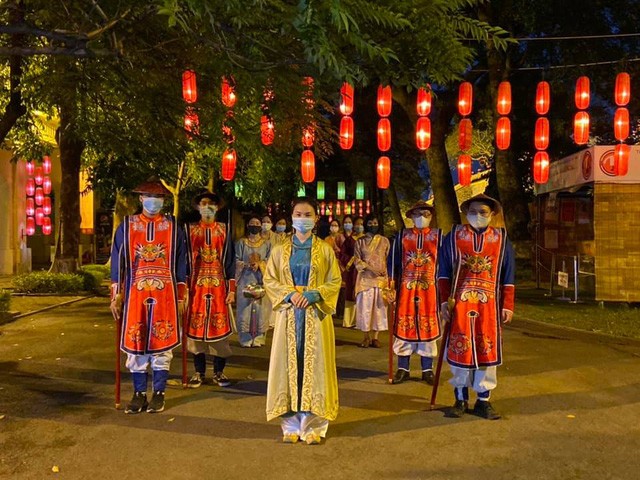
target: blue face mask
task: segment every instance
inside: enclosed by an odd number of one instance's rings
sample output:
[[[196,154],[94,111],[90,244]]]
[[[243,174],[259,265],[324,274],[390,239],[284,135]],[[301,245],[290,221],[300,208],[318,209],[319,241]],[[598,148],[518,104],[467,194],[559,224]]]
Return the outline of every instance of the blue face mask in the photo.
[[[344,223],[343,226],[344,230],[347,231],[351,231],[353,228],[353,224],[351,223]]]
[[[164,202],[164,198],[152,197],[143,197],[142,201],[143,209],[150,214],[155,215],[159,213],[163,206]]]
[[[276,225],[276,230],[278,233],[282,233],[286,231],[286,225]]]
[[[292,221],[293,227],[299,232],[304,234],[312,230],[315,224],[315,220],[311,218],[293,218]]]

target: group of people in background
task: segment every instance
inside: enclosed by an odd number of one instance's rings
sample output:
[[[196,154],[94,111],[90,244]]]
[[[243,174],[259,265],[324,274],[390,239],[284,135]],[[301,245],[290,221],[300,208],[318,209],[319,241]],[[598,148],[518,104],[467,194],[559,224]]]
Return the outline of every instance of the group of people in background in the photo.
[[[389,312],[393,320],[393,350],[399,362],[392,383],[399,384],[410,378],[410,357],[415,352],[421,357],[421,380],[434,385],[433,361],[438,353],[436,341],[443,335],[441,321],[449,322],[450,332],[445,340],[447,360],[452,370],[455,402],[448,414],[459,417],[467,413],[470,387],[478,394],[474,412],[487,419],[499,418],[488,399],[497,384],[496,366],[502,363],[501,324],[511,321],[514,300],[513,253],[505,231],[488,225],[501,208],[497,200],[481,195],[461,204],[469,224],[456,226],[446,238],[432,223],[436,210],[425,202],[418,202],[405,213],[413,225],[400,231],[391,241],[381,234],[377,216],[346,217],[331,220],[325,241],[313,234],[318,221],[315,202],[302,197],[292,203],[291,229],[287,217],[278,217],[274,226],[271,216],[249,215],[245,225],[245,235],[233,245],[229,222],[218,218],[223,203],[216,193],[204,192],[193,199],[200,219],[180,228],[172,216],[160,214],[167,191],[160,182],[148,181],[136,189],[143,207],[142,214],[126,217],[115,235],[112,252],[112,314],[122,325],[120,341],[133,379],[134,394],[124,413],[157,412],[164,410],[164,395],[173,348],[181,343],[181,318],[185,318],[186,347],[192,355],[195,372],[187,385],[196,388],[207,380],[207,353],[213,360],[211,383],[224,387],[231,384],[223,369],[232,353],[228,338],[236,331],[241,348],[263,347],[269,327],[274,327],[269,368],[267,399],[267,420],[280,418],[284,442],[320,443],[338,410],[338,398],[333,317],[342,314],[343,326],[363,331],[360,348],[381,347],[379,333],[389,329]],[[151,401],[147,401],[147,375],[151,367],[153,390]]]

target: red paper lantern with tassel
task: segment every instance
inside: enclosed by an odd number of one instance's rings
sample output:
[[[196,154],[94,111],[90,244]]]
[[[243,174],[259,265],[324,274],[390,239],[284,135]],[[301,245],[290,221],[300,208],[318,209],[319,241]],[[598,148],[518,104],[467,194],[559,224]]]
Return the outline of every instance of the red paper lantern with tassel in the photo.
[[[629,161],[630,155],[630,146],[625,144],[619,144],[615,146],[614,155],[614,160],[613,171],[615,176],[626,176],[628,172]]]
[[[383,118],[378,121],[377,138],[377,146],[380,151],[385,152],[389,150],[391,146],[391,124],[389,118]]]
[[[189,104],[196,102],[197,98],[196,75],[195,71],[189,70],[185,70],[182,75],[182,92],[184,101]]]
[[[628,104],[630,100],[630,92],[631,84],[630,75],[627,73],[619,73],[616,77],[614,94],[615,98],[615,101],[618,106],[624,106]]]
[[[352,117],[348,116],[344,116],[341,120],[340,127],[340,145],[342,149],[347,150],[351,149],[353,147],[354,139],[354,122]]]
[[[504,150],[508,149],[510,145],[511,131],[511,125],[509,117],[499,117],[496,128],[496,145],[499,150]]]
[[[389,188],[391,172],[390,167],[390,161],[389,157],[385,156],[381,156],[378,161],[376,169],[377,175],[377,187],[381,189],[385,189]]]
[[[262,115],[261,120],[261,141],[263,145],[267,146],[272,144],[274,140],[275,136],[275,126],[272,118],[268,115]]]
[[[535,135],[534,142],[536,150],[546,150],[549,145],[549,120],[545,117],[541,117],[537,119],[535,126]]]
[[[588,108],[590,103],[590,79],[586,76],[582,76],[577,79],[576,83],[575,96],[575,104],[577,109],[583,110]]]
[[[469,186],[471,183],[471,170],[472,160],[470,155],[466,154],[459,155],[457,168],[458,174],[458,181],[461,186]]]
[[[347,116],[353,114],[354,102],[354,87],[350,84],[348,82],[344,82],[342,86],[340,91],[341,97],[340,105],[339,109],[341,114]]]
[[[428,149],[430,147],[431,139],[431,123],[429,117],[419,117],[417,121],[416,128],[416,145],[418,149],[423,151]]]
[[[383,117],[387,117],[391,114],[392,108],[392,91],[391,86],[385,86],[379,85],[377,92],[377,109],[379,116]]]
[[[302,179],[304,183],[309,183],[314,181],[315,177],[315,157],[313,151],[309,150],[303,150],[301,157],[301,173]]]
[[[620,107],[616,110],[614,118],[614,132],[615,138],[619,141],[624,141],[629,135],[629,112],[627,108]]]
[[[497,110],[499,115],[509,115],[512,105],[511,85],[509,81],[504,81],[499,84],[498,90],[497,105]]]
[[[590,117],[587,112],[581,111],[582,112],[577,112],[574,118],[574,142],[578,145],[582,145],[587,143],[589,138]]]
[[[222,161],[221,172],[223,180],[227,181],[231,181],[234,177],[236,168],[237,160],[237,155],[235,150],[231,149],[226,149],[223,155]]]
[[[473,88],[471,82],[462,82],[459,87],[458,108],[460,116],[468,116],[472,112],[473,100]]]
[[[542,81],[538,83],[536,91],[536,100],[535,104],[537,115],[545,115],[548,113],[550,106],[550,87],[549,83],[545,81]]]
[[[47,216],[46,215],[43,219],[42,230],[43,234],[46,235],[50,235],[52,232],[52,227],[51,218]]]
[[[233,77],[223,77],[221,85],[221,97],[223,105],[229,108],[231,108],[235,105],[236,101],[235,84]]]
[[[533,166],[533,171],[534,181],[539,184],[543,184],[547,183],[549,176],[549,165],[550,165],[548,153],[545,151],[539,151],[534,155]]]
[[[420,87],[417,92],[417,99],[416,108],[418,116],[426,116],[430,114],[432,105],[432,98],[431,91],[423,87]]]
[[[459,149],[462,151],[469,150],[472,145],[472,140],[473,128],[471,120],[467,118],[460,120],[459,131]]]

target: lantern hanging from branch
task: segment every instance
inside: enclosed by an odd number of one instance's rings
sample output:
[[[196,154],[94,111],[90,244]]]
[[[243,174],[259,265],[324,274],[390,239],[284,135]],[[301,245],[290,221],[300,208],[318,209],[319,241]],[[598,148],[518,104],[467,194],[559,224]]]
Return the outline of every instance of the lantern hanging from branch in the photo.
[[[51,218],[47,216],[46,215],[43,219],[42,230],[43,234],[46,235],[50,235],[52,232],[52,227]]]
[[[26,162],[26,172],[28,176],[33,176],[35,171],[35,166],[33,161],[30,161]]]
[[[542,81],[538,83],[536,91],[536,103],[535,101],[536,112],[540,115],[545,115],[548,113],[550,106],[550,87],[549,83],[545,81]]]
[[[35,189],[35,202],[37,206],[42,206],[44,199],[44,195],[43,190],[40,186]]]
[[[192,70],[185,70],[182,75],[182,92],[184,101],[189,104],[196,102],[197,98],[196,73]]]
[[[377,138],[377,146],[380,151],[385,152],[389,150],[391,146],[391,124],[389,118],[383,118],[378,121]]]
[[[302,138],[302,144],[303,146],[308,148],[313,146],[315,138],[314,127],[310,125],[303,129]]]
[[[354,141],[354,122],[352,117],[348,116],[344,116],[341,120],[340,127],[340,145],[342,149],[347,150],[351,149],[353,145]]]
[[[52,184],[51,180],[49,176],[45,176],[43,179],[43,191],[45,195],[49,195],[51,192],[52,188]]]
[[[616,110],[614,118],[614,132],[615,138],[619,141],[624,141],[629,135],[629,113],[628,109],[621,107]]]
[[[499,115],[509,115],[511,108],[512,104],[511,85],[509,81],[504,81],[499,84],[498,90],[497,105],[497,110]]]
[[[472,145],[472,140],[473,128],[471,120],[467,118],[465,118],[460,121],[459,130],[459,148],[462,152],[470,149]]]
[[[469,186],[471,182],[471,170],[472,160],[470,155],[466,154],[459,155],[457,168],[459,185],[464,186]]]
[[[192,135],[197,135],[199,130],[199,119],[198,115],[193,108],[188,107],[186,111],[184,119],[184,129],[190,137]]]
[[[234,177],[236,168],[237,160],[237,155],[235,149],[226,149],[223,155],[222,162],[221,171],[223,180],[227,181],[231,181]]]
[[[499,150],[504,150],[508,149],[510,145],[511,131],[511,125],[509,117],[499,117],[496,128],[496,145]]]
[[[33,236],[35,233],[35,221],[34,217],[31,216],[26,218],[26,234],[29,236]]]
[[[545,151],[537,151],[534,157],[533,164],[533,171],[534,181],[539,184],[543,184],[547,183],[549,176],[549,165],[550,165],[548,153]]]
[[[221,85],[221,97],[223,105],[229,108],[231,108],[235,105],[236,101],[235,84],[233,77],[223,77]]]
[[[45,175],[49,175],[51,173],[51,169],[52,165],[50,157],[46,154],[43,158],[42,164],[43,168],[43,172]]]
[[[381,156],[378,161],[376,169],[377,175],[377,187],[380,189],[385,189],[389,188],[391,171],[390,168],[390,161],[389,157],[385,156]]]
[[[390,115],[392,110],[392,91],[391,86],[385,86],[379,85],[377,92],[377,110],[380,117],[386,117]]]
[[[588,108],[590,103],[590,79],[586,76],[582,76],[577,79],[576,83],[575,96],[575,105],[579,110],[583,110]]]
[[[35,168],[35,172],[34,177],[36,185],[42,185],[44,176],[43,174],[43,170],[42,166],[39,166]]]
[[[340,105],[339,109],[341,114],[348,116],[353,113],[354,103],[354,87],[350,84],[348,82],[344,82],[342,86],[340,91],[341,97]]]
[[[614,155],[614,159],[613,172],[615,176],[626,176],[628,172],[629,161],[630,153],[630,146],[625,144],[619,144],[615,146]]]
[[[35,192],[35,182],[33,178],[28,178],[26,182],[26,188],[25,186],[26,195],[29,196],[33,196]]]
[[[549,145],[549,120],[545,117],[541,117],[537,119],[535,126],[535,135],[534,142],[536,150],[546,150]]]
[[[420,87],[417,92],[417,105],[416,103],[417,114],[420,116],[427,116],[430,114],[432,105],[432,98],[431,91],[423,87]]]
[[[43,200],[43,213],[46,215],[50,215],[52,211],[52,206],[51,199],[49,196],[45,196]]]
[[[628,104],[630,100],[630,90],[631,86],[630,79],[630,75],[627,73],[620,73],[616,76],[615,87],[615,101],[616,105],[620,106],[624,106]]]
[[[30,197],[26,199],[26,207],[25,212],[27,216],[33,216],[35,213],[35,208],[34,199]]]
[[[261,140],[262,144],[266,146],[272,144],[274,140],[275,136],[275,126],[273,120],[270,115],[262,115],[261,120]]]
[[[301,174],[303,182],[308,183],[313,182],[315,178],[315,158],[314,154],[312,150],[303,150],[301,157]]]
[[[431,123],[429,117],[419,117],[417,121],[416,128],[416,145],[418,149],[423,151],[428,149],[430,147],[431,139]]]
[[[582,145],[587,143],[589,138],[590,118],[588,112],[580,111],[582,112],[577,112],[574,118],[574,142],[578,145]]]
[[[473,101],[473,88],[471,82],[462,82],[459,87],[458,108],[460,116],[466,116],[470,115],[472,111]]]
[[[35,210],[35,221],[37,226],[41,226],[43,221],[44,215],[44,213],[42,207],[37,207]]]

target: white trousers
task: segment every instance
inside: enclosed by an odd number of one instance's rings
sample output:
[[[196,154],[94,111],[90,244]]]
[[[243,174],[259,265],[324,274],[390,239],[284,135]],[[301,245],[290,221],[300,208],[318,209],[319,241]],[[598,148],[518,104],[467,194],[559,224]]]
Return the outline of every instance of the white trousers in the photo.
[[[394,337],[393,348],[394,353],[399,356],[409,356],[416,352],[419,356],[435,358],[438,354],[437,341],[423,342],[408,342]]]
[[[451,372],[453,376],[449,382],[456,388],[471,387],[475,392],[480,393],[489,392],[497,387],[497,366],[486,367],[482,367],[478,369],[466,369],[453,366],[450,366]]]
[[[195,354],[205,353],[223,358],[228,358],[233,354],[229,342],[229,337],[224,338],[224,339],[213,342],[207,342],[199,340],[194,340],[190,338],[187,338],[187,348],[189,352]]]
[[[164,353],[140,355],[127,354],[126,368],[127,367],[131,373],[142,373],[146,372],[150,364],[152,370],[163,370],[170,371],[170,364],[173,357],[172,351],[165,351]]]
[[[314,434],[324,438],[328,428],[329,422],[326,418],[310,413],[297,413],[293,415],[285,417],[281,417],[281,427],[284,435],[290,434],[294,434],[299,436],[301,440],[305,441],[308,434]]]
[[[356,317],[356,306],[355,302],[351,301],[345,301],[345,305],[343,317],[343,327],[350,328],[355,327]]]
[[[382,297],[381,290],[374,287],[357,294],[356,299],[356,327],[360,330],[367,332],[372,330],[377,331],[384,331],[388,329],[387,308]]]

